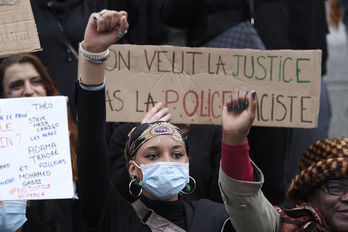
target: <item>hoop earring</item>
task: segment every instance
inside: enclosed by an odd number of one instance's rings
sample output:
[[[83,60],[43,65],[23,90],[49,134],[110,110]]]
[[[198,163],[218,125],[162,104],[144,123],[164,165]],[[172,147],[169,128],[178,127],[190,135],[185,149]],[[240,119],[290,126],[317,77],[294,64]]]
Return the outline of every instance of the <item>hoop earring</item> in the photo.
[[[140,180],[136,177],[138,176],[134,176],[133,178],[132,176],[132,179],[129,184],[129,191],[130,195],[136,198],[140,196],[142,193],[142,189],[140,185],[139,184]],[[140,189],[137,194],[134,194],[132,190],[134,190],[135,189]]]
[[[196,188],[196,182],[194,178],[190,176],[189,175],[190,182],[186,184],[186,185],[181,191],[182,194],[190,194],[194,192]],[[192,179],[192,183],[191,185],[191,181]]]

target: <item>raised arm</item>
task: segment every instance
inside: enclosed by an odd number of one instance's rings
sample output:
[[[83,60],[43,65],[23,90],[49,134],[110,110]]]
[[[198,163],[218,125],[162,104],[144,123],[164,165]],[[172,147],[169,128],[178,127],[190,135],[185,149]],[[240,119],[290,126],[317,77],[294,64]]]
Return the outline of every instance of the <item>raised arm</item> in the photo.
[[[127,31],[128,27],[127,17],[127,13],[124,11],[106,11],[101,16],[98,12],[91,15],[85,31],[84,40],[81,45],[82,49],[83,49],[88,53],[102,53],[106,51],[109,47],[111,45],[116,42],[122,37],[122,33]],[[79,59],[80,63],[80,73],[79,77],[82,83],[92,86],[94,85],[98,85],[104,82],[105,64],[98,64],[90,62],[86,59]]]
[[[219,184],[223,200],[226,208],[229,214],[233,225],[236,231],[250,232],[254,231],[265,232],[280,231],[280,217],[277,212],[264,196],[261,190],[263,182],[263,176],[261,172],[252,162],[249,157],[249,152],[247,138],[248,133],[255,117],[256,103],[255,91],[249,92],[244,88],[233,90],[231,98],[223,108],[222,119],[222,125],[223,129],[222,136],[222,158],[219,177]]]
[[[110,45],[118,40],[122,36],[118,31],[125,31],[128,27],[126,12],[104,11],[105,12],[92,14],[86,27],[85,36],[80,48],[80,71],[79,78],[81,83],[77,87],[78,91],[76,100],[77,104],[78,120],[78,140],[77,151],[78,159],[79,197],[83,222],[89,228],[93,228],[97,231],[105,231],[106,225],[102,225],[103,221],[107,221],[106,217],[113,217],[112,213],[117,211],[112,209],[124,204],[124,211],[132,207],[123,201],[117,198],[118,194],[111,184],[110,173],[108,168],[108,164],[105,137],[105,95],[103,86],[104,78],[104,71],[105,67],[104,62],[107,58],[107,50]],[[115,216],[115,220],[120,220],[120,217]],[[111,201],[113,195],[115,200]]]

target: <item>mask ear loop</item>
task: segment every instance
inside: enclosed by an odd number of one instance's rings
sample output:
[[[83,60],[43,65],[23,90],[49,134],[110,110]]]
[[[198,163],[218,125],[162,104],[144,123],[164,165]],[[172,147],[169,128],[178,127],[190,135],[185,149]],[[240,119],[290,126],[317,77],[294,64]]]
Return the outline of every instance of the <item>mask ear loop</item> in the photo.
[[[140,196],[142,193],[142,187],[140,185],[140,181],[138,177],[137,176],[133,176],[132,179],[129,184],[129,192],[132,196],[136,198]],[[133,189],[141,189],[137,192],[139,193],[133,193]]]
[[[196,182],[194,178],[190,176],[189,175],[190,181],[190,182],[186,184],[184,188],[180,191],[183,194],[190,194],[194,192],[196,188]],[[191,184],[191,180],[192,182],[192,184]],[[193,185],[194,186],[190,186],[192,185]]]

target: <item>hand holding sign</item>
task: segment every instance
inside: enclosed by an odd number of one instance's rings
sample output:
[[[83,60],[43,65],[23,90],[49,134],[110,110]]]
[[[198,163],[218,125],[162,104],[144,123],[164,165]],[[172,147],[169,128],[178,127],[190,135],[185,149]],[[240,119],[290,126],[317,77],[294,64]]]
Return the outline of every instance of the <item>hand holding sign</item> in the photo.
[[[29,199],[43,199],[66,198],[72,198],[74,194],[72,179],[72,174],[67,117],[61,117],[67,115],[66,97],[61,96],[43,97],[0,99],[0,106],[3,110],[0,114],[0,125],[6,125],[3,130],[0,130],[0,200]]]
[[[7,55],[32,52],[40,50],[40,43],[36,26],[34,19],[33,13],[31,7],[30,1],[6,0],[0,0],[0,57],[9,56]]]
[[[144,117],[141,122],[142,124],[145,123],[150,123],[156,121],[164,121],[169,122],[171,118],[171,114],[169,113],[168,108],[164,107],[162,103],[160,102],[158,103],[156,103],[156,104]]]

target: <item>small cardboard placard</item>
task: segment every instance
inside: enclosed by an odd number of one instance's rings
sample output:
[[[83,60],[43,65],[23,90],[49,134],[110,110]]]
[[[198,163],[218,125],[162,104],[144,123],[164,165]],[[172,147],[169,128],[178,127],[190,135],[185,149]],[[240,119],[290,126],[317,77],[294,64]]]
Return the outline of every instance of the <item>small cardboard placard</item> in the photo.
[[[0,201],[4,200],[27,199],[49,199],[72,198],[74,194],[72,177],[67,116],[67,97],[59,96],[54,97],[39,97],[4,99],[0,99]]]
[[[259,50],[243,49],[197,48],[165,46],[113,45],[110,50],[110,56],[106,66],[106,97],[107,121],[130,122],[139,122],[148,110],[157,102],[165,103],[172,115],[171,123],[212,124],[220,124],[222,107],[228,99],[229,94],[235,88],[244,86],[257,91],[257,114],[253,125],[259,126],[312,128],[317,126],[320,95],[321,65],[321,50]]]
[[[37,30],[31,6],[29,0],[0,0],[0,57],[23,53],[28,53],[37,51],[41,49]]]

